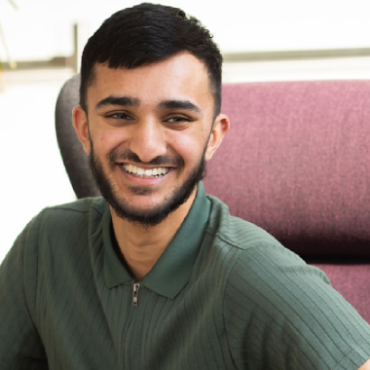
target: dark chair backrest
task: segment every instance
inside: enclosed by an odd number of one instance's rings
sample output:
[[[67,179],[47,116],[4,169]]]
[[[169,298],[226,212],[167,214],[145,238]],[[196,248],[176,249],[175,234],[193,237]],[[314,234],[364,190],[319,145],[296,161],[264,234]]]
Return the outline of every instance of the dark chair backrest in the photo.
[[[76,75],[66,82],[61,91],[58,97],[56,106],[55,117],[57,139],[63,161],[74,191],[78,198],[82,198],[92,196],[96,196],[100,194],[96,186],[90,170],[88,157],[84,151],[82,146],[76,134],[72,124],[72,111],[75,106],[79,104],[79,96],[80,76]]]

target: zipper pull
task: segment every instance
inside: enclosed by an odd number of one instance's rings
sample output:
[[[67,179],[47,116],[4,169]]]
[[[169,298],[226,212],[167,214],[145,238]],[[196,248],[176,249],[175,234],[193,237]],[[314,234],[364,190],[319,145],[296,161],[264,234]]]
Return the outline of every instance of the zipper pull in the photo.
[[[133,286],[133,300],[132,304],[135,308],[138,304],[138,293],[140,286],[140,284],[139,283],[135,283]]]

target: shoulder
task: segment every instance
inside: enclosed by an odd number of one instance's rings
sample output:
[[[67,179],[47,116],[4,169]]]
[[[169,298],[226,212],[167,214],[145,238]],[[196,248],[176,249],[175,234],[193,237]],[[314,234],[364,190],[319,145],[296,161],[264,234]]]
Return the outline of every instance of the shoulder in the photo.
[[[313,282],[320,284],[331,285],[324,273],[315,267],[307,265],[298,255],[286,248],[270,234],[258,226],[229,214],[228,207],[216,198],[210,197],[213,206],[208,233],[214,233],[213,247],[226,250],[233,255],[233,263],[229,271],[227,283],[230,293],[234,287],[242,288],[246,296],[257,289],[260,297],[274,291],[277,302],[279,295],[283,296],[294,290],[296,296],[301,295],[300,289]]]
[[[227,244],[232,248],[242,251],[251,249],[265,245],[274,245],[279,246],[285,249],[271,234],[254,224],[234,216],[230,215],[228,206],[213,196],[208,196],[208,198],[211,202],[211,210],[209,222],[207,230],[208,234],[213,234],[216,239]]]
[[[38,281],[41,275],[54,276],[60,279],[61,274],[68,270],[73,271],[73,265],[77,266],[81,264],[81,260],[89,260],[88,256],[91,254],[90,241],[102,241],[103,217],[109,209],[106,201],[102,198],[87,198],[70,203],[46,208],[31,220],[18,237],[1,265],[4,274],[12,273],[14,266],[19,266],[19,275],[24,275],[29,283]],[[102,243],[98,243],[100,248]]]
[[[104,198],[98,197],[100,198],[85,198],[69,203],[46,208],[40,212],[40,213],[37,217],[39,220],[40,233],[53,233],[59,231],[68,232],[69,229],[74,229],[79,226],[86,225],[95,219],[100,221],[108,205]]]
[[[59,217],[64,218],[77,217],[84,217],[84,215],[88,215],[94,213],[100,214],[102,215],[108,206],[108,205],[104,198],[100,197],[95,198],[85,198],[81,199],[68,203],[45,208],[41,213],[42,214],[47,217]]]
[[[45,208],[29,222],[17,238],[9,254],[20,253],[32,254],[36,255],[42,252],[45,248],[50,249],[66,240],[76,240],[76,237],[80,234],[83,229],[87,229],[93,220],[100,222],[105,211],[109,207],[103,198],[86,198],[74,202]]]
[[[293,290],[296,297],[301,296],[301,291],[307,284],[330,285],[329,281],[322,271],[305,263],[299,256],[286,248],[270,234],[261,228],[251,223],[236,217],[231,216],[227,206],[215,197],[209,197],[212,203],[211,214],[207,232],[212,241],[209,253],[213,256],[212,261],[222,260],[222,264],[227,270],[223,276],[227,276],[226,287],[226,295],[237,294],[229,299],[241,299],[236,292],[241,292],[246,299],[249,295],[252,299],[260,298],[274,292],[274,302],[278,303],[282,297],[287,295]]]

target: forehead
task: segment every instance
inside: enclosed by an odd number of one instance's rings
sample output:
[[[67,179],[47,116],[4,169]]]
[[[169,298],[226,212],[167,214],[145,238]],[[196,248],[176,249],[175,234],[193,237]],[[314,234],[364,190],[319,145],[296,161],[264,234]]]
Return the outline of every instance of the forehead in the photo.
[[[213,97],[210,79],[207,69],[204,63],[189,53],[181,53],[161,62],[156,63],[131,69],[121,68],[109,68],[107,64],[98,64],[94,66],[94,75],[93,80],[87,91],[87,100],[88,106],[93,106],[99,101],[109,96],[128,96],[135,98],[148,105],[155,105],[165,100],[189,100],[200,106],[204,109],[208,108],[213,109]]]

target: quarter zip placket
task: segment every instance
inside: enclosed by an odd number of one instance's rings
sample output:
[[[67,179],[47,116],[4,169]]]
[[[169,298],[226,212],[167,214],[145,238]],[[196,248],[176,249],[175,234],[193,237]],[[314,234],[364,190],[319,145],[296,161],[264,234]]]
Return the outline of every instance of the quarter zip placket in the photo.
[[[140,286],[140,284],[139,283],[135,283],[133,286],[133,298],[132,305],[135,307],[137,307],[138,303],[138,293]]]
[[[123,366],[123,370],[124,370],[131,368],[128,366],[130,351],[128,349],[129,337],[132,337],[133,333],[132,332],[133,321],[135,314],[136,313],[138,309],[133,308],[130,312],[130,317],[129,322],[127,327],[127,331],[125,335],[124,346]],[[137,308],[138,304],[138,294],[140,286],[140,284],[138,283],[134,283],[132,287],[132,306]]]

